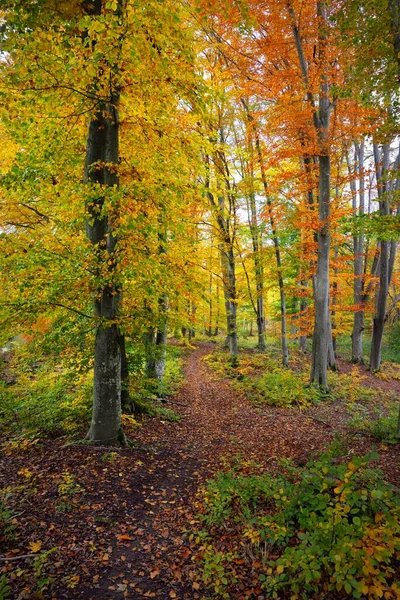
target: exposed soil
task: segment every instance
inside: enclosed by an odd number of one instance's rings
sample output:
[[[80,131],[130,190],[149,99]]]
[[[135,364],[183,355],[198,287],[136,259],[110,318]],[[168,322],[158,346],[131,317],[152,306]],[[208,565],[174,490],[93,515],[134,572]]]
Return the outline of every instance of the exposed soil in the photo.
[[[337,433],[346,436],[349,454],[369,451],[373,444],[367,436],[348,436],[343,408],[339,402],[301,412],[297,409],[256,408],[234,390],[229,381],[218,380],[201,359],[214,348],[214,344],[202,344],[188,355],[185,370],[185,382],[169,406],[184,417],[177,424],[147,418],[134,434],[137,447],[133,449],[65,445],[65,440],[49,440],[39,443],[29,450],[2,456],[0,460],[0,480],[3,486],[25,486],[10,497],[10,502],[15,504],[17,535],[14,541],[1,551],[1,557],[32,553],[32,542],[41,542],[38,554],[55,547],[35,584],[15,574],[17,567],[24,570],[34,557],[0,563],[0,572],[14,572],[15,580],[9,600],[39,598],[99,600],[128,598],[193,599],[210,597],[202,588],[193,556],[195,551],[185,532],[193,526],[196,494],[207,479],[230,457],[239,455],[260,464],[261,469],[276,470],[279,459],[286,457],[301,465],[328,444]],[[381,447],[379,464],[388,480],[400,484],[398,469],[400,449],[398,445]],[[49,574],[57,580],[51,591],[44,585],[42,592],[38,592],[37,581]],[[397,386],[399,382],[388,383],[372,376],[376,387]],[[243,592],[238,588],[236,599],[244,598]],[[68,472],[73,474],[72,482],[68,478]]]

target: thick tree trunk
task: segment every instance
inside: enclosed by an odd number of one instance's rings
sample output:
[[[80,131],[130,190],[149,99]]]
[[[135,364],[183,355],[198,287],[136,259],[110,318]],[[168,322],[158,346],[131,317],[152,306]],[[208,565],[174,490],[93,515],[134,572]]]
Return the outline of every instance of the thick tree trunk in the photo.
[[[121,360],[120,333],[116,322],[121,301],[121,291],[112,281],[116,263],[116,249],[117,239],[113,231],[113,222],[118,213],[118,208],[113,208],[113,214],[104,210],[105,204],[104,188],[118,188],[119,140],[119,91],[110,71],[110,99],[106,101],[99,101],[96,112],[90,119],[86,150],[84,180],[86,184],[98,186],[98,198],[91,198],[86,205],[88,215],[86,223],[86,232],[96,254],[98,286],[94,293],[94,311],[96,322],[94,362],[94,383],[92,420],[87,439],[95,443],[105,443],[124,442],[121,420]],[[100,16],[102,11],[102,0],[95,0],[91,6],[83,5],[90,16]],[[111,283],[102,283],[105,267],[108,271],[108,279]],[[117,11],[121,8],[121,2],[117,2]],[[94,81],[94,92],[97,85]]]
[[[121,358],[118,328],[116,322],[121,297],[120,290],[111,284],[100,286],[94,295],[94,310],[97,321],[95,340],[94,383],[93,412],[92,422],[87,437],[90,441],[105,443],[119,441],[121,436]],[[105,187],[113,187],[119,184],[115,169],[109,166],[118,164],[119,155],[118,151],[119,131],[117,108],[118,98],[114,97],[111,103],[107,104],[91,119],[87,143],[85,173],[85,181],[89,183],[97,183]],[[112,233],[110,216],[103,214],[104,198],[102,195],[87,205],[89,215],[86,226],[87,234],[97,254],[99,277],[106,264],[111,276],[115,265],[116,239]],[[99,169],[98,163],[105,165]]]

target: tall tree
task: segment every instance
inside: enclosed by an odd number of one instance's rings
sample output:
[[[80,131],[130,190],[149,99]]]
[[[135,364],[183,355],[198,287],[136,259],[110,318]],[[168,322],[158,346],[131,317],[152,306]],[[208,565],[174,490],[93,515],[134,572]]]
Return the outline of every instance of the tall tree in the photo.
[[[327,388],[328,352],[331,336],[329,305],[329,266],[330,244],[330,196],[331,190],[330,133],[330,120],[332,107],[331,100],[327,48],[328,39],[327,34],[329,27],[326,3],[318,0],[316,7],[316,17],[318,25],[316,50],[319,68],[318,76],[319,80],[318,101],[316,99],[311,86],[308,64],[304,50],[302,36],[298,19],[292,5],[288,2],[288,8],[306,96],[309,103],[318,142],[318,153],[319,175],[318,202],[319,225],[318,234],[318,254],[315,284],[315,319],[313,339],[311,381],[316,383],[323,388]]]
[[[121,418],[121,335],[117,322],[122,291],[116,282],[114,274],[117,256],[117,235],[115,231],[119,210],[118,200],[111,203],[111,208],[107,203],[107,189],[114,193],[119,187],[118,171],[119,155],[119,112],[120,94],[119,85],[120,59],[117,54],[115,58],[102,53],[100,62],[97,43],[84,35],[84,43],[89,45],[98,62],[98,70],[90,92],[96,100],[96,105],[90,119],[86,150],[84,181],[91,186],[92,196],[88,203],[87,236],[94,248],[97,259],[97,274],[98,286],[94,293],[94,310],[96,322],[94,362],[94,387],[92,421],[87,437],[90,441],[104,443],[123,441]],[[88,16],[95,19],[104,15],[106,7],[105,0],[95,0],[90,3],[84,2],[83,6]],[[117,28],[123,16],[123,5],[122,0],[106,4],[113,18],[109,24]],[[99,87],[105,76],[108,83],[101,99],[98,95]],[[120,46],[122,41],[117,36],[116,44]]]

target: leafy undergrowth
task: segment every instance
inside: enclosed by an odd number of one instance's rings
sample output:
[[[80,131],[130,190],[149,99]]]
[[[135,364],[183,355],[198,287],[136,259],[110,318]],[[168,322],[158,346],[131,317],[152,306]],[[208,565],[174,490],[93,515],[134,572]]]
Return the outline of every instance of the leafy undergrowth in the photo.
[[[217,351],[205,357],[205,361],[217,374],[232,380],[234,386],[250,400],[257,405],[265,404],[285,408],[292,406],[305,407],[317,403],[321,400],[342,401],[351,406],[357,403],[374,403],[377,399],[381,403],[394,397],[396,393],[388,394],[382,393],[382,390],[376,389],[363,385],[365,377],[355,365],[350,374],[335,372],[329,373],[329,393],[322,393],[313,386],[309,385],[309,370],[306,360],[295,353],[291,362],[293,368],[285,369],[279,366],[279,357],[273,354],[268,356],[264,354],[251,352],[241,355],[237,367],[232,367],[227,352]],[[391,370],[387,368],[385,372],[388,379],[395,373],[397,365],[392,365]]]
[[[217,598],[235,598],[235,585],[245,572],[250,586],[243,597],[252,598],[262,594],[267,598],[309,599],[314,598],[398,598],[400,593],[397,570],[400,551],[400,519],[399,504],[392,487],[382,481],[382,474],[368,465],[377,456],[352,457],[351,462],[344,462],[335,450],[322,454],[317,461],[311,461],[302,470],[289,465],[272,475],[268,473],[258,474],[256,469],[249,473],[248,465],[222,472],[209,482],[202,494],[200,522],[204,528],[193,534],[200,547],[199,556],[203,570],[203,581]]]
[[[381,408],[376,408],[372,414],[368,408],[363,405],[357,405],[352,408],[350,422],[350,426],[354,431],[364,433],[371,436],[375,441],[393,444],[398,443],[400,439],[400,433],[399,428],[400,416],[399,412],[400,410],[398,402],[393,402],[385,411]]]
[[[0,426],[7,437],[7,449],[28,446],[37,442],[39,437],[81,436],[89,426],[92,405],[93,373],[90,364],[77,360],[71,361],[69,356],[59,357],[56,363],[49,355],[35,361],[28,345],[20,345],[8,358],[7,363],[3,367],[3,380],[0,380]],[[154,391],[154,383],[144,378],[143,356],[131,352],[131,361],[130,394],[133,400],[140,408],[140,412],[169,421],[179,420],[179,416],[171,409],[162,405],[157,399],[159,394]],[[177,391],[182,381],[183,365],[182,348],[170,346],[167,351],[166,367],[162,393],[167,396],[173,396]]]

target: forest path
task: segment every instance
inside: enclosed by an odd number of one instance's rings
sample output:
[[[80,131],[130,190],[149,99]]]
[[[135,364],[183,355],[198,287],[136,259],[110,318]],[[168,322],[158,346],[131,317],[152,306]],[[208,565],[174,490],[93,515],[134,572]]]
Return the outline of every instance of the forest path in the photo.
[[[69,445],[64,438],[41,440],[26,450],[0,454],[0,484],[11,489],[11,498],[17,514],[17,537],[0,555],[14,548],[17,555],[31,553],[32,543],[42,553],[54,548],[48,557],[44,553],[40,575],[32,575],[32,562],[25,575],[14,577],[12,595],[6,600],[53,600],[112,600],[154,598],[158,600],[196,600],[211,597],[202,587],[195,558],[197,547],[183,530],[196,529],[196,495],[209,477],[236,456],[259,463],[262,468],[275,471],[280,458],[291,458],[298,464],[303,464],[346,428],[346,410],[341,403],[322,403],[305,411],[268,407],[256,408],[236,390],[234,384],[209,368],[203,358],[215,350],[215,344],[203,342],[185,356],[185,379],[177,395],[167,405],[182,415],[182,420],[173,423],[147,418],[131,433],[137,444],[135,448],[114,448],[95,446]],[[397,445],[382,452],[391,473],[397,473],[398,455]],[[352,451],[360,453],[370,450],[371,443],[365,438],[352,438]],[[17,566],[27,568],[29,563],[17,557],[15,562],[0,565],[10,578]],[[246,597],[239,581],[234,600]],[[54,579],[54,585],[45,583],[39,590],[39,583],[49,577]]]
[[[79,596],[88,599],[124,598],[193,599],[206,597],[197,582],[196,564],[192,560],[193,548],[181,531],[195,518],[195,494],[211,474],[219,469],[227,458],[239,455],[247,460],[254,460],[273,469],[278,459],[287,456],[303,462],[316,447],[324,444],[332,435],[325,425],[309,421],[296,411],[266,408],[262,413],[236,392],[230,382],[222,379],[208,368],[203,358],[215,349],[215,345],[203,343],[187,356],[185,367],[185,380],[170,406],[184,417],[177,424],[157,420],[147,421],[135,436],[139,447],[132,458],[139,461],[128,476],[121,494],[126,505],[126,514],[123,520],[119,514],[118,523],[124,522],[127,539],[120,535],[111,546],[110,565],[96,584],[96,595],[87,591]],[[126,474],[132,466],[127,459],[123,468]]]

